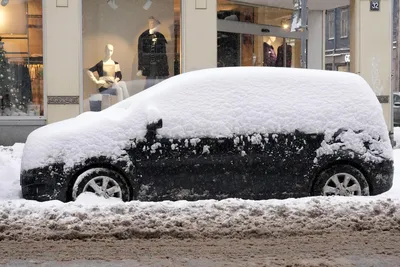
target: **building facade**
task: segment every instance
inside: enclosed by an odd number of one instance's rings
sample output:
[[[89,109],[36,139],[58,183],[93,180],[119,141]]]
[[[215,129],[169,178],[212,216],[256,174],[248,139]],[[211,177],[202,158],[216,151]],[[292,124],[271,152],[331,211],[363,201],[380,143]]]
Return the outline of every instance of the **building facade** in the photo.
[[[326,11],[325,42],[325,69],[330,70],[342,71],[349,72],[350,70],[350,6],[343,6],[345,7],[335,8],[335,9]]]
[[[387,15],[392,9],[391,0],[380,0],[378,11],[370,11],[370,1],[356,0],[300,0],[296,3],[308,3],[307,20],[298,20],[304,17],[292,0],[243,0],[239,1],[223,0],[40,0],[11,0],[0,8],[0,31],[2,54],[5,60],[0,59],[0,145],[11,145],[16,142],[24,142],[31,131],[47,124],[74,117],[88,111],[98,111],[139,92],[163,80],[181,73],[204,68],[235,66],[264,66],[324,69],[326,65],[325,47],[331,47],[331,39],[325,40],[325,33],[331,31],[326,22],[326,10],[333,10],[350,19],[350,26],[340,39],[349,40],[352,64],[345,66],[351,71],[362,75],[371,85],[382,103],[390,131],[391,119],[389,109],[391,82],[391,51],[385,53],[386,41],[379,42],[380,49],[374,48],[367,53],[371,46],[366,40],[373,37],[384,41],[392,32],[392,17]],[[338,28],[337,33],[342,36],[342,32]],[[360,32],[354,36],[349,32]],[[379,25],[371,23],[379,20]]]

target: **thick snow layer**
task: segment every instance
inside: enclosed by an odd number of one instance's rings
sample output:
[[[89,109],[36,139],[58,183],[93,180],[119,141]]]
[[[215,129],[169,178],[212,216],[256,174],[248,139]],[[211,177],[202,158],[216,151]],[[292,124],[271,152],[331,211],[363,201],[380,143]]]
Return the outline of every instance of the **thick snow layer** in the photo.
[[[66,162],[65,168],[73,167],[77,163],[87,158],[104,154],[116,160],[123,152],[129,139],[144,138],[147,123],[163,118],[163,127],[158,131],[165,138],[194,138],[206,136],[231,136],[235,134],[272,133],[302,131],[308,133],[325,133],[325,146],[319,151],[319,155],[333,152],[338,148],[329,144],[335,132],[340,128],[351,129],[355,132],[340,137],[347,147],[365,153],[365,159],[379,160],[378,154],[383,157],[392,158],[392,152],[381,106],[369,85],[358,75],[349,73],[304,69],[248,67],[244,68],[218,68],[190,72],[170,78],[101,112],[88,112],[71,119],[44,126],[33,132],[27,139],[21,165],[24,170],[58,162]],[[366,151],[359,147],[366,141],[370,141],[372,150]]]
[[[216,237],[225,236],[234,237],[291,234],[307,234],[321,231],[350,230],[400,230],[400,149],[394,151],[395,161],[395,174],[394,185],[390,191],[381,195],[372,197],[312,197],[297,199],[254,201],[238,199],[195,201],[191,202],[185,201],[142,202],[136,201],[124,203],[117,199],[106,199],[87,194],[80,195],[76,202],[64,203],[57,201],[39,202],[20,199],[19,176],[20,157],[23,144],[17,144],[12,147],[0,147],[0,239],[48,238],[53,239],[67,238],[114,237],[118,238],[171,236],[176,237]]]
[[[17,199],[21,198],[21,191],[19,179],[20,171],[20,165],[22,153],[24,145],[18,143],[11,147],[0,146],[0,200],[8,200]]]

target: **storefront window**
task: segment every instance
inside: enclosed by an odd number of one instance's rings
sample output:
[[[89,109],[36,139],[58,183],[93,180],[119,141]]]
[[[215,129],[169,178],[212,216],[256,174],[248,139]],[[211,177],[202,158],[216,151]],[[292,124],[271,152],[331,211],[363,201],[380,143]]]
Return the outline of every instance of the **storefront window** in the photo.
[[[259,24],[282,27],[289,27],[292,14],[294,10],[281,8],[265,6],[259,6],[240,4],[234,1],[228,0],[218,0],[218,4],[217,13],[218,19],[237,21],[251,23]]]
[[[234,25],[228,30],[219,30],[217,34],[218,46],[218,67],[239,66],[261,66],[284,67],[300,67],[301,49],[301,39],[292,38],[290,31],[291,23],[291,18],[293,14],[293,10],[264,6],[259,6],[240,4],[236,2],[227,0],[218,0],[217,16],[219,20],[228,21],[232,21],[246,24],[245,28],[248,33],[240,32],[235,32],[238,27]],[[268,32],[262,33],[257,25],[268,25],[280,32],[280,36],[275,36]],[[258,36],[254,32],[261,32]]]
[[[297,39],[283,38],[272,36],[260,36],[248,34],[243,34],[224,32],[218,32],[218,67],[247,66],[259,66],[282,67],[300,67],[301,48],[301,41]]]
[[[42,20],[42,0],[20,0],[18,1],[10,1],[5,5],[0,7],[0,117],[9,116],[43,116],[43,43]]]
[[[347,65],[338,65],[337,67],[337,71],[345,72],[349,72],[349,66]]]
[[[114,1],[84,0],[83,5],[83,58],[84,78],[83,82],[84,104],[84,111],[99,111],[111,105],[150,87],[170,77],[180,73],[180,0],[144,1]]]

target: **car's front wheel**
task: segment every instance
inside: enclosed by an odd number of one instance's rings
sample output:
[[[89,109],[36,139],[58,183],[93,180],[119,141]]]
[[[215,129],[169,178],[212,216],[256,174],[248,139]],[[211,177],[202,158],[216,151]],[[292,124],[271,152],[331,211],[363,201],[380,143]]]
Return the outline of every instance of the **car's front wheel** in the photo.
[[[80,194],[89,192],[105,198],[118,198],[124,201],[129,201],[130,197],[130,189],[127,183],[122,175],[115,171],[105,168],[93,168],[88,170],[87,170],[80,174],[75,181],[72,187],[72,200],[75,201]]]
[[[363,174],[356,168],[352,166],[348,165],[336,165],[322,172],[317,179],[313,189],[313,195],[318,196],[318,195],[329,196],[367,196],[370,194],[369,190],[369,186],[367,181]]]

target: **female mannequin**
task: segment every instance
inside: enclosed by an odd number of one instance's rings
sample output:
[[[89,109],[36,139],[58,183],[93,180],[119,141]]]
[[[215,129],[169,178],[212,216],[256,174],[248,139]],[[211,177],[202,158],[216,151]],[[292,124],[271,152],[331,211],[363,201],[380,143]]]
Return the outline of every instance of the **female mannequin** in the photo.
[[[93,82],[97,85],[98,89],[101,94],[108,94],[117,96],[118,102],[124,99],[129,97],[129,95],[125,81],[121,81],[122,75],[120,68],[119,63],[112,60],[112,56],[114,51],[113,45],[107,44],[105,48],[105,58],[99,62],[94,66],[88,69],[87,73]],[[97,72],[99,76],[97,80],[93,72]]]

